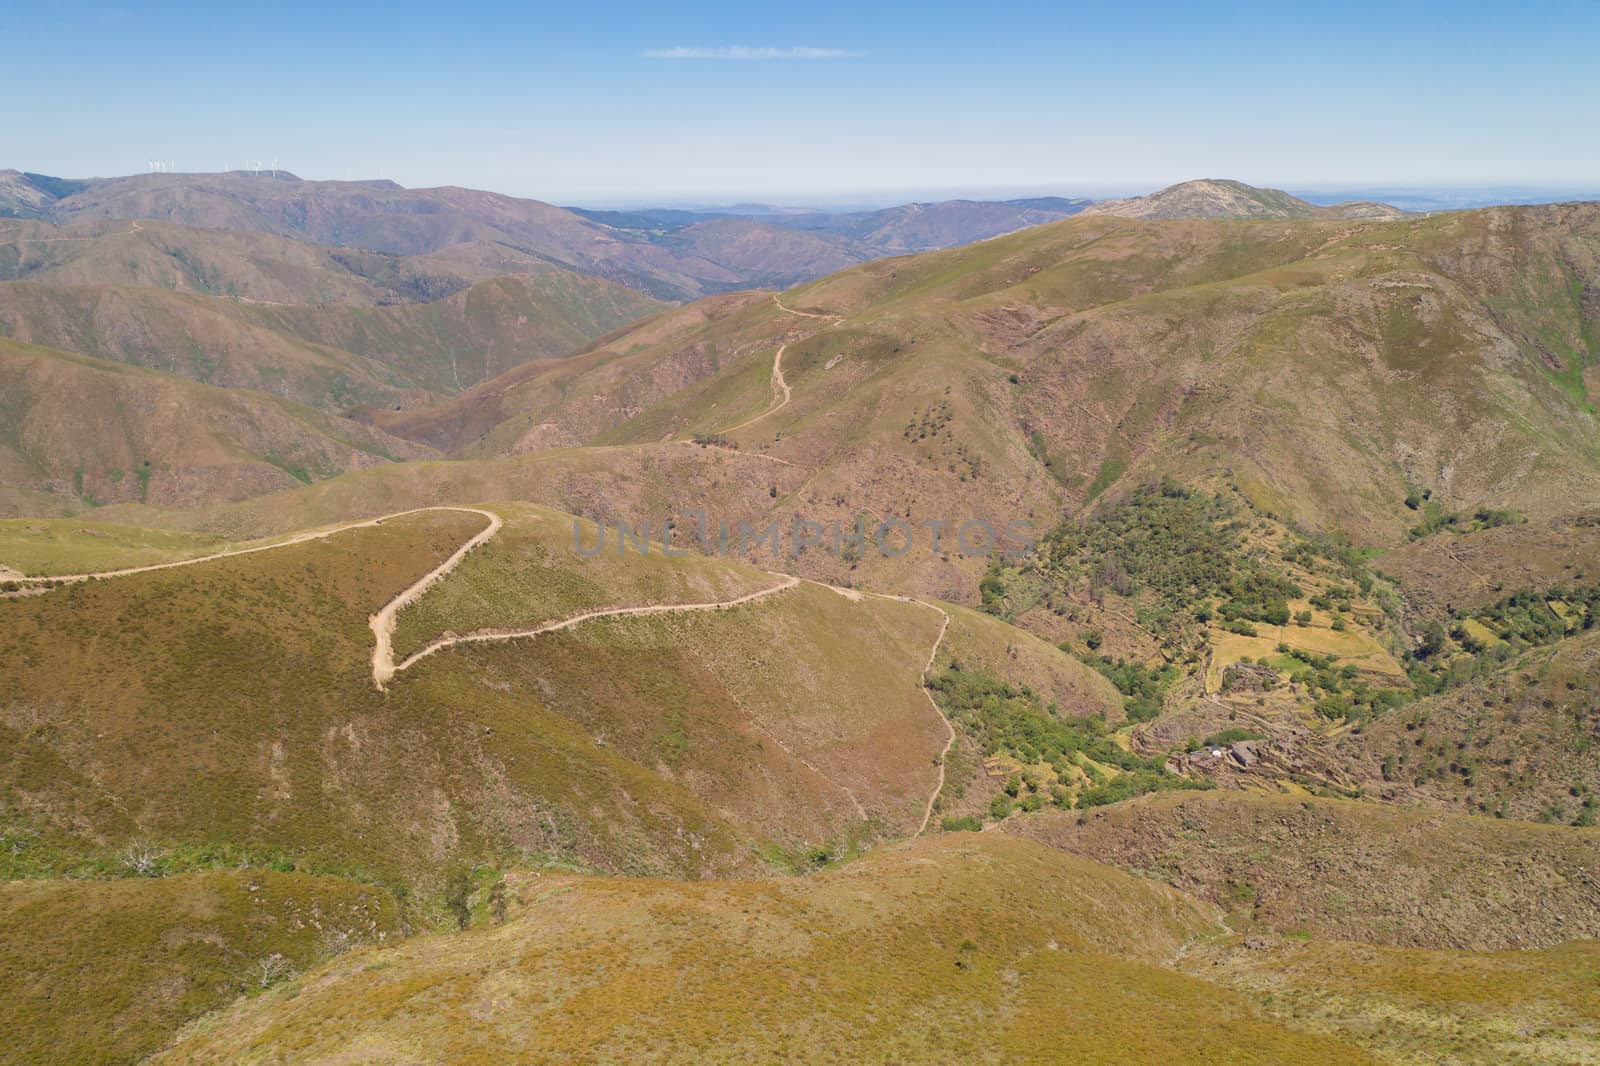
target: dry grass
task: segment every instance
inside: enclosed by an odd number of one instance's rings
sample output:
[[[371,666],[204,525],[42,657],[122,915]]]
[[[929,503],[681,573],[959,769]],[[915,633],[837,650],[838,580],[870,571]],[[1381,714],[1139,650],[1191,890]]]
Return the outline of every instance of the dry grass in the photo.
[[[716,1062],[784,1060],[826,1062],[1205,1062],[1364,1061],[1349,1045],[1268,1025],[1236,995],[1159,968],[1183,943],[1212,927],[1203,909],[1149,882],[1002,837],[946,837],[888,849],[823,875],[781,882],[696,884],[520,876],[512,880],[519,910],[507,924],[350,955],[303,981],[296,997],[264,996],[197,1027],[161,1062],[327,1062],[405,1057],[454,1062]]]
[[[264,982],[307,970],[339,952],[394,935],[398,926],[396,903],[385,890],[331,878],[256,870],[196,873],[166,878],[64,882],[7,882],[0,885],[0,972],[5,973],[5,995],[0,997],[0,1062],[11,1064],[66,1063],[133,1063],[164,1045],[183,1023],[243,996],[261,993]],[[276,954],[280,963],[262,965]]]
[[[626,552],[618,551],[616,528],[608,524],[603,554],[588,556],[599,545],[596,525],[547,508],[517,503],[487,505],[506,520],[502,530],[441,583],[400,614],[394,637],[399,659],[448,631],[466,633],[482,630],[531,628],[545,622],[604,608],[728,600],[776,584],[777,577],[736,563],[713,560],[700,554],[666,556],[657,537],[648,554],[630,546]],[[686,530],[678,530],[675,553],[695,546]]]
[[[1185,959],[1184,970],[1257,997],[1272,1017],[1289,1025],[1346,1039],[1393,1063],[1417,1066],[1447,1062],[1464,1066],[1579,1066],[1600,1061],[1600,944],[1590,939],[1537,951],[1471,952],[1428,951],[1344,943],[1256,942],[1246,949],[1235,942],[1206,946]]]

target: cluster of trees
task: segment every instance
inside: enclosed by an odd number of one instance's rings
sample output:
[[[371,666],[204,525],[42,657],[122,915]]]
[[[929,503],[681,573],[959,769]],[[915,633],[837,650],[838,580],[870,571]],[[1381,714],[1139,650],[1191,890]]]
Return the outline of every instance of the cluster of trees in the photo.
[[[1164,771],[1164,759],[1140,757],[1114,743],[1100,717],[1062,719],[1031,690],[1010,685],[980,670],[963,670],[958,662],[928,684],[949,720],[974,740],[984,756],[1007,755],[1028,766],[1049,765],[1050,775],[1030,769],[1012,776],[991,805],[990,817],[1005,818],[1015,809],[1038,810],[1048,802],[1059,807],[1086,806],[1112,802],[1158,789],[1199,786]],[[1074,766],[1081,768],[1094,784],[1076,796],[1064,783]],[[1094,764],[1119,770],[1115,776],[1106,776]],[[961,819],[948,819],[951,828],[966,828]]]
[[[1086,523],[1065,520],[1042,540],[1020,571],[1044,585],[1046,602],[1064,600],[1066,589],[1085,581],[1092,600],[1108,592],[1130,599],[1149,589],[1155,602],[1140,606],[1139,623],[1169,644],[1178,646],[1198,625],[1213,621],[1213,607],[1225,622],[1288,624],[1288,601],[1301,593],[1295,583],[1268,562],[1250,557],[1240,545],[1240,534],[1249,520],[1223,499],[1167,481],[1137,489],[1127,500]],[[985,608],[1000,614],[1010,597],[1008,568],[998,563],[990,568],[979,588]]]
[[[1410,539],[1415,540],[1446,530],[1455,533],[1464,533],[1520,523],[1524,520],[1516,511],[1501,509],[1479,508],[1469,515],[1446,511],[1429,505],[1424,521],[1409,531]]]
[[[986,757],[1003,753],[1028,764],[1048,763],[1059,766],[1058,773],[1065,773],[1077,752],[1097,761],[1129,768],[1146,765],[1146,761],[1119,747],[1109,736],[1100,717],[1058,718],[1054,707],[1046,708],[1035,692],[1003,682],[980,670],[965,670],[956,662],[947,671],[931,680],[929,686],[948,718],[972,737]]]
[[[1522,590],[1487,607],[1457,614],[1448,623],[1435,621],[1426,625],[1405,666],[1418,695],[1429,695],[1491,674],[1528,648],[1552,644],[1575,630],[1588,630],[1600,623],[1600,585],[1554,588],[1545,593]],[[1488,642],[1467,623],[1476,622],[1496,638]],[[1551,604],[1563,603],[1569,615],[1563,617]]]
[[[1130,721],[1139,722],[1152,720],[1160,714],[1166,692],[1179,676],[1178,668],[1170,664],[1163,664],[1158,668],[1152,668],[1142,663],[1119,658],[1092,655],[1081,658],[1108,679],[1124,697],[1124,710]]]

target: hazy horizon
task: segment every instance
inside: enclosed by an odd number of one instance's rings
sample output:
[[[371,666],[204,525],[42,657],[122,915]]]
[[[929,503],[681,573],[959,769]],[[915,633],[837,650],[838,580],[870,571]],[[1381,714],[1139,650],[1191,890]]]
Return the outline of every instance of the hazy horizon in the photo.
[[[1157,186],[1128,182],[1089,185],[1080,183],[1033,185],[820,190],[808,193],[756,190],[720,197],[664,194],[574,199],[516,193],[501,188],[481,187],[483,191],[502,193],[584,210],[639,211],[657,209],[709,213],[759,210],[850,212],[875,210],[912,203],[932,203],[953,200],[992,201],[1052,197],[1095,200],[1146,195],[1177,181]],[[1378,200],[1411,210],[1463,209],[1496,204],[1538,203],[1600,199],[1600,181],[1591,186],[1564,184],[1455,184],[1442,182],[1401,185],[1370,184],[1306,185],[1288,187],[1283,190],[1318,205],[1358,200]],[[29,165],[12,165],[13,171],[76,180],[100,180],[136,176],[141,172],[94,174],[49,173]],[[364,182],[396,180],[379,175],[325,176],[299,173],[282,165],[277,171],[304,181]],[[229,171],[148,170],[177,177],[241,173],[240,167]],[[412,189],[460,186],[459,182],[441,181],[417,184],[395,182]],[[1269,185],[1233,175],[1220,174],[1203,177],[1238,180],[1261,188]]]
[[[726,4],[683,10],[621,5],[597,32],[594,12],[488,5],[456,19],[408,6],[286,4],[202,12],[160,2],[127,7],[23,8],[7,24],[13,83],[42,88],[0,117],[8,157],[40,172],[73,177],[138,172],[156,158],[193,172],[271,163],[309,177],[388,177],[410,187],[455,184],[580,205],[876,200],[944,190],[1049,189],[1063,195],[1114,195],[1210,175],[1286,189],[1458,186],[1600,188],[1600,146],[1590,134],[1600,89],[1591,72],[1600,15],[1591,5],[1554,3],[1529,20],[1488,4],[1348,5],[1311,31],[1276,7],[1246,4],[1219,11],[1155,2],[1133,10],[1014,2],[975,18],[960,6],[816,4],[798,26],[790,15]]]

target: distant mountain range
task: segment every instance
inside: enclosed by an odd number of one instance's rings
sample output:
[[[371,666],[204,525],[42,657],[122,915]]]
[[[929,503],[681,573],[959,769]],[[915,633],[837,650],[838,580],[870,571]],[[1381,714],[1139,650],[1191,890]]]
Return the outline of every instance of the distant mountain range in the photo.
[[[748,288],[784,288],[885,256],[933,251],[994,237],[1084,212],[1150,219],[1197,218],[1297,219],[1402,217],[1400,209],[1372,202],[1319,206],[1276,189],[1259,189],[1234,181],[1210,180],[1183,183],[1144,197],[1096,202],[1083,198],[1038,197],[997,201],[960,200],[905,204],[876,210],[831,212],[748,204],[724,210],[647,209],[631,211],[592,210],[456,187],[408,189],[389,181],[308,181],[289,173],[152,174],[78,180],[8,169],[0,172],[0,216],[59,225],[133,219],[167,221],[203,229],[255,233],[394,256],[451,255],[470,249],[474,258],[499,257],[498,273],[564,269],[623,285],[655,298],[675,302]]]
[[[401,458],[477,458],[711,434],[759,414],[772,387],[758,364],[797,330],[849,315],[828,340],[790,346],[788,383],[804,382],[807,358],[836,368],[829,382],[879,367],[834,417],[900,439],[867,412],[891,400],[867,385],[917,380],[889,373],[911,347],[940,349],[969,375],[968,351],[1023,364],[1040,345],[1083,351],[1085,376],[1052,381],[1040,404],[1012,411],[988,394],[967,400],[982,416],[952,470],[976,464],[1038,508],[1063,491],[1080,506],[1113,484],[1182,468],[1182,439],[1220,443],[1206,418],[1255,427],[1252,445],[1230,444],[1215,464],[1248,471],[1293,500],[1296,520],[1386,538],[1410,518],[1400,502],[1434,465],[1450,469],[1461,500],[1505,502],[1535,512],[1552,478],[1578,483],[1596,468],[1584,431],[1592,369],[1558,352],[1518,363],[1520,378],[1496,386],[1532,423],[1553,428],[1540,454],[1549,476],[1529,482],[1522,467],[1451,466],[1430,422],[1417,424],[1405,465],[1372,465],[1346,493],[1326,495],[1310,487],[1356,474],[1358,465],[1305,469],[1289,441],[1309,431],[1270,424],[1240,409],[1218,414],[1199,402],[1244,396],[1213,362],[1245,359],[1234,331],[1260,329],[1279,271],[1322,270],[1337,246],[1353,257],[1362,241],[1409,247],[1418,265],[1390,264],[1416,306],[1372,322],[1384,359],[1405,359],[1408,344],[1387,336],[1431,308],[1429,292],[1465,292],[1486,270],[1463,260],[1473,226],[1441,245],[1434,223],[1370,201],[1320,207],[1285,192],[1221,180],[1191,181],[1142,197],[1093,203],[1054,198],[912,204],[866,212],[735,215],[666,209],[614,212],[573,209],[465,189],[407,190],[388,182],[305,182],[285,174],[167,175],[74,181],[12,171],[0,175],[6,209],[31,216],[0,223],[0,334],[12,401],[0,444],[15,496],[2,507],[16,515],[121,501],[185,503],[242,497]],[[1448,338],[1456,370],[1484,330],[1529,353],[1554,343],[1507,312],[1472,304],[1427,327]],[[836,431],[830,423],[784,427],[785,447],[818,452],[782,460],[833,468],[814,479],[846,497],[871,467],[865,456],[823,458]],[[1553,216],[1531,210],[1503,215],[1536,235],[1526,252],[1544,270],[1547,241],[1571,241],[1570,261],[1588,256],[1592,211]],[[1228,303],[1189,323],[1218,323],[1210,340],[1165,338],[1160,312],[1135,321],[1133,303],[1217,299],[1227,284]],[[1267,317],[1314,348],[1333,343],[1318,308],[1283,305]],[[762,289],[825,273],[782,311]],[[76,440],[64,427],[89,411],[119,431]],[[1372,445],[1340,429],[1327,446],[1353,457]],[[971,490],[947,485],[920,502],[954,508]],[[1318,281],[1327,301],[1352,299],[1346,277]],[[1247,376],[1284,371],[1284,355],[1236,371]],[[1551,313],[1546,327],[1579,338],[1581,327]],[[208,414],[176,427],[167,412],[185,407]],[[1078,419],[1091,396],[1107,408],[1103,419]],[[1001,424],[1027,427],[1019,438],[988,436]],[[1570,279],[1541,281],[1541,292],[1566,292]],[[124,373],[128,364],[187,384]],[[1389,288],[1361,295],[1388,306]],[[1308,274],[1290,290],[1307,301]]]
[[[600,277],[660,299],[677,301],[753,287],[785,287],[885,255],[931,250],[991,237],[1074,214],[1090,201],[1047,198],[1001,202],[954,201],[848,214],[705,214],[680,211],[612,212],[566,209],[539,201],[462,188],[406,189],[390,181],[305,181],[289,173],[149,174],[103,179],[74,180],[12,170],[0,172],[0,216],[43,221],[61,225],[103,220],[163,220],[200,228],[250,232],[401,256],[427,255],[467,245],[496,247],[517,258]]]
[[[576,213],[618,228],[649,233],[682,233],[720,221],[753,222],[842,241],[852,253],[869,258],[941,249],[999,235],[1073,215],[1092,205],[1092,200],[1042,197],[1001,201],[952,200],[936,203],[912,203],[876,210],[852,212],[803,211],[760,205],[745,205],[725,210],[648,209],[630,212],[571,209]]]

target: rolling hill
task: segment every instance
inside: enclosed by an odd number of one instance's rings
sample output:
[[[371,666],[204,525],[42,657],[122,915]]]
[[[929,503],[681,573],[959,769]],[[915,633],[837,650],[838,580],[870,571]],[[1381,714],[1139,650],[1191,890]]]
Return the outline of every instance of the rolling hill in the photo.
[[[425,597],[394,638],[401,671],[380,690],[373,685],[368,617],[485,526],[481,513],[432,510],[227,559],[77,584],[6,601],[6,804],[12,832],[52,843],[64,871],[134,841],[261,846],[407,884],[436,887],[452,865],[541,853],[616,871],[693,876],[779,869],[793,857],[918,828],[935,783],[945,727],[918,684],[941,629],[938,612],[922,605],[795,585],[735,564],[649,555],[623,567],[607,554],[585,565],[570,554],[571,518],[541,509],[499,505],[506,529],[473,555],[432,603]],[[456,633],[505,632],[604,608],[743,599],[737,610],[606,618],[530,640],[469,643],[410,661],[429,641]]]
[[[487,1054],[510,1062],[560,1058],[578,1046],[599,1057],[649,1062],[848,1058],[854,1061],[1280,1062],[1328,1056],[1355,1063],[1368,1058],[1350,1043],[1264,1024],[1248,999],[1162,967],[1167,958],[1211,925],[1203,908],[1158,886],[1014,840],[953,838],[886,850],[821,876],[776,884],[615,881],[549,874],[508,878],[506,919],[452,938],[419,939],[393,950],[357,953],[306,976],[295,996],[265,995],[179,1042],[160,1062],[252,1062],[289,1054],[309,1063],[407,1054],[462,1062]]]

